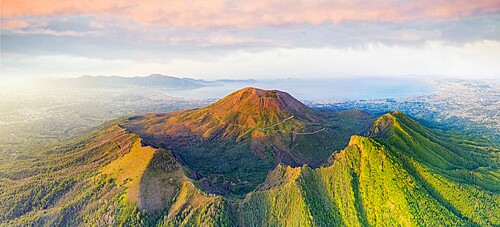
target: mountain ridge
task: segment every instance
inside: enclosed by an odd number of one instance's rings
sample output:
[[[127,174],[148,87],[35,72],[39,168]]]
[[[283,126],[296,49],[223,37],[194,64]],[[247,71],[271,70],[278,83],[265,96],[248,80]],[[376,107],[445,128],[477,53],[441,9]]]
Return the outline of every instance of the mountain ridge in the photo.
[[[333,151],[342,149],[348,142],[349,136],[353,133],[361,133],[365,131],[372,119],[370,115],[357,112],[351,115],[348,111],[329,113],[322,112],[309,108],[286,92],[258,89],[249,87],[234,92],[211,105],[199,109],[187,110],[166,114],[152,114],[136,118],[122,125],[128,130],[141,136],[147,143],[159,148],[172,150],[182,163],[190,169],[198,182],[209,192],[224,195],[232,194],[242,196],[264,180],[267,172],[279,163],[295,166],[306,164],[317,167],[326,161]],[[234,172],[247,172],[252,174],[234,174]]]
[[[297,118],[302,124],[309,123],[321,123],[320,119],[314,117],[314,111],[297,100],[287,93],[275,90],[265,90],[249,87],[247,87],[230,94],[209,106],[186,113],[168,120],[165,124],[173,125],[179,122],[191,128],[190,131],[200,134],[205,138],[210,137],[214,132],[223,131],[223,137],[238,137],[251,131],[252,136],[260,136],[267,131],[278,130],[291,130],[289,125],[298,125]],[[191,120],[195,122],[184,123]],[[214,124],[213,121],[219,121]]]
[[[293,101],[287,93],[246,88],[209,107],[161,114],[154,114],[121,119],[108,123],[86,137],[47,153],[47,159],[23,161],[28,170],[13,163],[10,174],[2,171],[0,198],[0,226],[55,225],[212,226],[357,226],[380,225],[430,226],[500,226],[500,149],[424,127],[413,119],[398,111],[384,114],[376,119],[361,111],[326,112],[305,108],[300,103],[288,108]],[[244,137],[218,133],[205,137],[199,132],[192,133],[189,128],[207,123],[196,118],[185,123],[192,123],[178,133],[163,133],[162,129],[177,117],[176,121],[194,116],[188,114],[218,111],[221,116],[238,123],[248,122],[248,116],[239,119],[229,117],[235,113],[221,108],[230,105],[236,113],[247,112],[250,107],[271,112],[264,125],[275,124],[289,118],[283,125],[289,127],[293,121],[300,123],[321,123],[325,130],[314,134],[294,135],[293,131],[272,131],[262,137],[249,134]],[[319,164],[304,159],[302,163],[287,163],[275,155],[286,152],[292,157],[308,157],[320,160]],[[280,151],[283,142],[305,143],[292,149]],[[263,156],[251,149],[257,144],[264,150]],[[320,147],[328,157],[316,156]],[[241,104],[246,98],[249,103]]]
[[[241,212],[249,214],[240,220],[241,226],[250,226],[267,224],[283,226],[320,226],[336,224],[341,226],[376,225],[435,225],[482,226],[499,225],[500,197],[498,189],[478,182],[459,180],[456,175],[465,176],[473,174],[493,181],[489,184],[498,185],[492,182],[500,182],[500,178],[490,171],[498,172],[498,159],[489,170],[475,168],[463,158],[465,152],[446,160],[459,159],[459,172],[446,166],[435,166],[431,156],[421,154],[418,158],[412,151],[433,152],[425,148],[436,146],[438,142],[431,142],[422,146],[414,143],[407,148],[393,146],[394,142],[414,133],[407,126],[416,122],[399,112],[393,112],[381,116],[374,124],[374,128],[388,119],[392,121],[394,134],[389,136],[370,138],[362,136],[352,136],[347,147],[335,155],[335,159],[331,165],[312,169],[307,165],[300,167],[279,166],[272,170],[261,187],[247,195],[241,207]],[[488,154],[479,150],[465,151],[483,155]],[[474,158],[470,162],[477,162],[479,166],[482,161]],[[442,158],[445,151],[438,155]],[[260,206],[260,211],[253,209]],[[276,212],[282,212],[279,216]],[[449,152],[448,148],[443,148]],[[294,200],[290,201],[291,196]]]
[[[182,78],[173,76],[158,74],[152,74],[147,76],[139,76],[129,77],[112,75],[114,76],[96,76],[84,75],[74,78],[50,79],[49,81],[42,79],[38,80],[38,82],[51,86],[57,85],[58,86],[65,86],[83,88],[122,88],[139,87],[152,88],[177,89],[186,89],[184,90],[195,89],[210,86],[219,86],[227,84],[240,83],[251,84],[257,82],[256,80],[233,80],[229,79],[221,80],[212,80],[214,81],[200,79],[186,78],[187,77]]]

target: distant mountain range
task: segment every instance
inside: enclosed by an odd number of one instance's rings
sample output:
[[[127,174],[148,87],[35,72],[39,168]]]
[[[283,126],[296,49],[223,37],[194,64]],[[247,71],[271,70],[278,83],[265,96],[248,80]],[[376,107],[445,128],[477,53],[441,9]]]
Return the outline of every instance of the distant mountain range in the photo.
[[[263,90],[249,87],[239,90],[204,108],[123,118],[108,123],[89,135],[47,151],[46,157],[33,160],[21,160],[2,171],[0,198],[0,225],[11,226],[112,226],[116,225],[137,226],[500,226],[500,148],[487,140],[471,140],[461,135],[454,135],[424,127],[403,113],[392,112],[376,117],[360,110],[326,111],[309,108],[287,93],[276,90]]]
[[[249,84],[257,82],[251,79],[249,80],[232,80],[226,79],[211,81],[188,78],[181,78],[158,74],[152,74],[152,75],[141,77],[106,76],[92,76],[86,75],[75,78],[56,79],[51,81],[59,85],[82,87],[107,88],[128,87],[150,87],[170,89],[193,89],[208,86],[217,86],[234,83],[242,83]]]

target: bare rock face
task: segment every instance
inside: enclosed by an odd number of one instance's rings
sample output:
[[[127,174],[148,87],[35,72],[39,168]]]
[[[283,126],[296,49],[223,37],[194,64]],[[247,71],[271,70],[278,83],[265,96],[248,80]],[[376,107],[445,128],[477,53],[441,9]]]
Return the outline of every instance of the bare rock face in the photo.
[[[393,133],[395,120],[394,116],[389,113],[382,116],[375,121],[372,127],[366,134],[367,137],[374,138],[387,138],[391,137]]]

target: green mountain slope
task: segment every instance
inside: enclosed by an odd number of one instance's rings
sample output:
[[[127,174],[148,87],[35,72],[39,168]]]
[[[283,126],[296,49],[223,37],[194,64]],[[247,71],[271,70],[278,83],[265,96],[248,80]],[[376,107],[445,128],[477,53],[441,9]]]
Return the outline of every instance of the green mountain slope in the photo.
[[[379,118],[368,135],[383,137],[371,138],[356,136],[352,137],[347,148],[335,155],[335,160],[331,166],[312,169],[307,166],[293,168],[279,166],[271,173],[260,189],[248,195],[241,207],[241,224],[247,226],[272,226],[276,225],[323,226],[334,224],[346,226],[381,225],[430,226],[454,225],[463,226],[480,225],[485,226],[500,225],[500,181],[498,167],[498,150],[482,150],[469,144],[454,144],[442,139],[402,113],[390,113]]]
[[[117,126],[117,122],[113,122],[108,126],[104,127],[82,139],[57,148],[47,154],[49,158],[38,160],[29,160],[2,168],[0,182],[0,226],[87,226],[91,225],[104,226],[122,225],[137,226],[147,226],[160,224],[171,225],[185,224],[208,225],[216,223],[230,225],[231,221],[226,213],[226,203],[221,196],[209,195],[196,188],[185,175],[182,168],[169,151],[156,149],[142,145],[139,137]]]
[[[402,113],[392,112],[375,119],[361,111],[353,110],[332,113],[307,108],[284,93],[254,89],[243,89],[206,108],[162,114],[155,114],[112,121],[86,136],[51,149],[38,156],[0,165],[0,226],[263,226],[500,226],[500,150],[498,146],[427,128]],[[225,123],[215,123],[209,114],[241,126],[237,129]],[[296,134],[311,127],[326,128],[312,134]],[[288,154],[295,162],[286,163],[283,159],[275,157],[281,152]],[[256,152],[254,145],[265,151],[263,156]],[[270,126],[273,130],[262,132],[259,128]],[[322,157],[328,151],[330,157]],[[308,162],[316,158],[322,161]]]

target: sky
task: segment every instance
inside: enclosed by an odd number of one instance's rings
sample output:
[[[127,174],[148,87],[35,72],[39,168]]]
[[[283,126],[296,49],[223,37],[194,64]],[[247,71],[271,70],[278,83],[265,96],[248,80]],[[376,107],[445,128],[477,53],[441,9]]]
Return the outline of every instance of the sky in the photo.
[[[206,79],[229,78],[238,79],[368,77],[382,77],[458,78],[475,79],[500,77],[500,0],[396,0],[378,1],[356,0],[293,0],[289,1],[273,0],[205,0],[201,1],[185,0],[91,0],[84,1],[68,0],[1,0],[1,80],[31,77],[75,77],[83,75],[97,75],[144,76],[157,73],[168,75]]]

